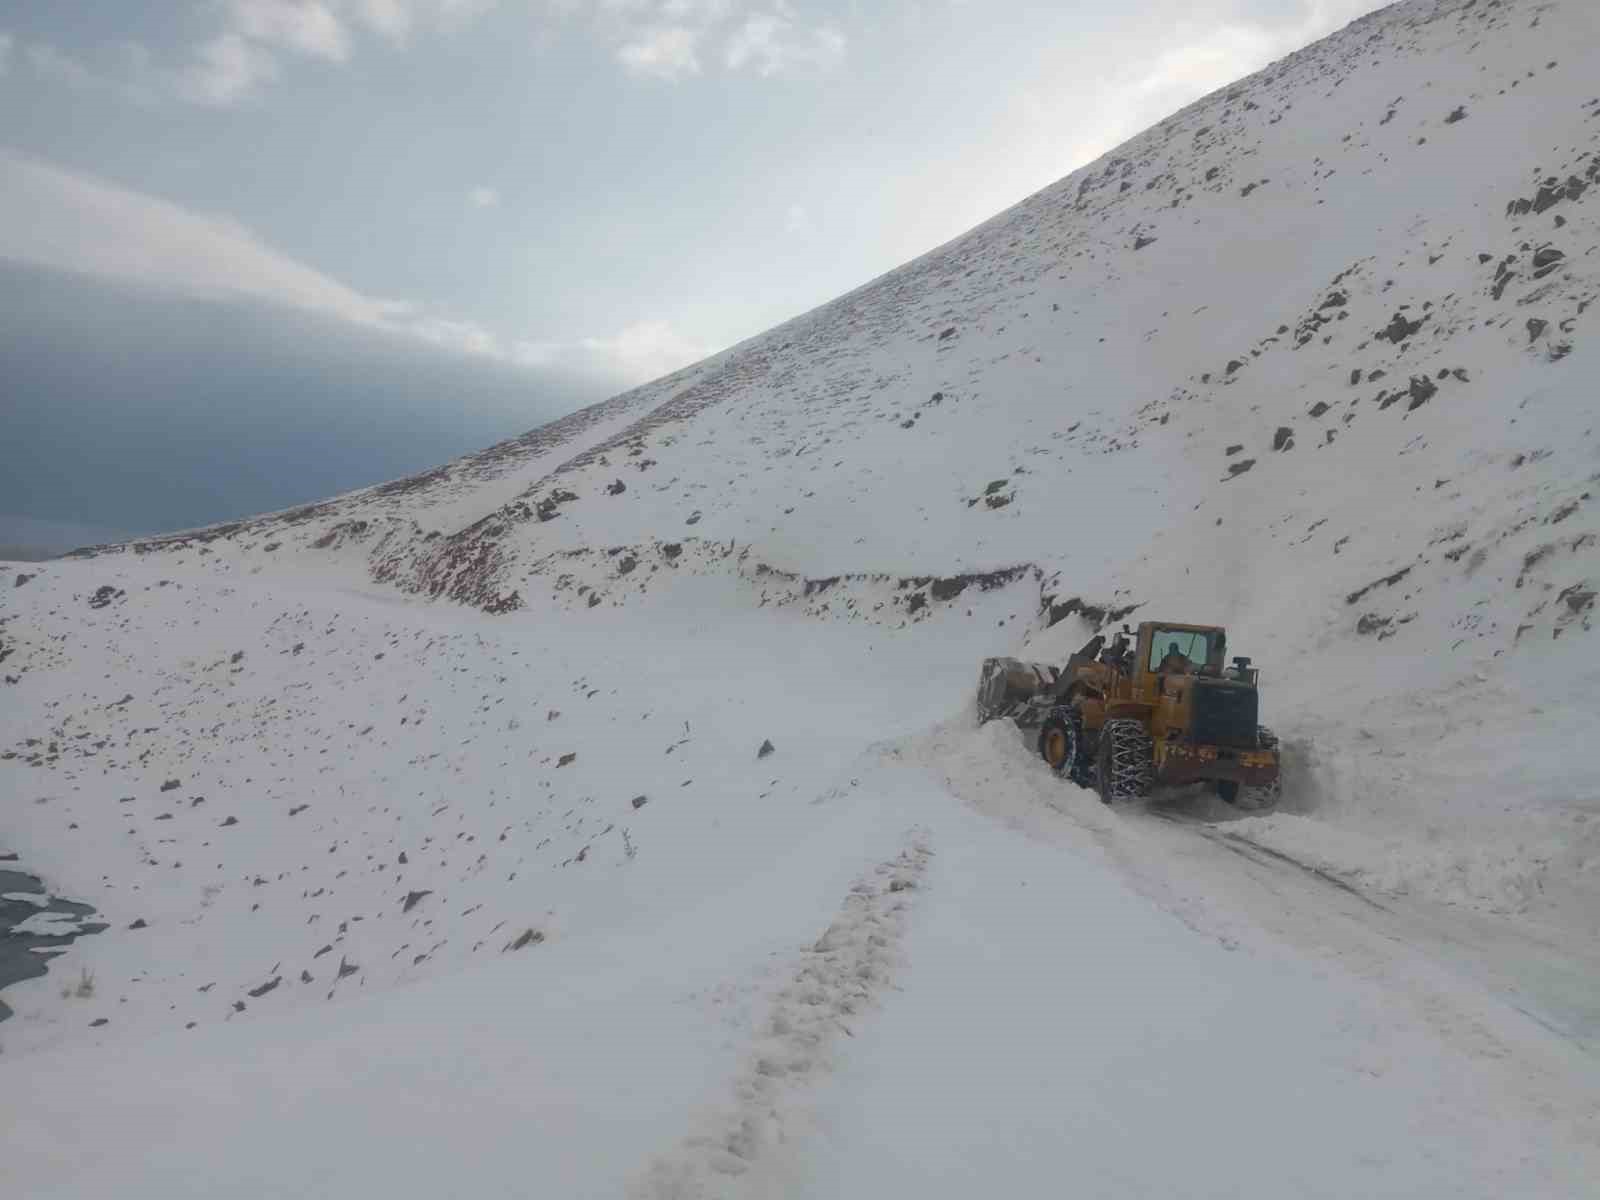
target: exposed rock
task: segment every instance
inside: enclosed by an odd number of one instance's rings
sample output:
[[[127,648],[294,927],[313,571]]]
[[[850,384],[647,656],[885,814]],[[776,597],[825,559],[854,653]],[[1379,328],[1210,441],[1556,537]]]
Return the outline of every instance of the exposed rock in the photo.
[[[633,555],[628,555],[621,560],[618,564],[617,571],[619,575],[626,575],[631,573],[637,566],[637,560]]]
[[[626,485],[622,480],[617,479],[605,489],[608,495],[620,495],[626,491]]]
[[[631,802],[632,808],[636,810],[640,809],[648,803],[648,798],[644,795],[640,795],[633,798]]]
[[[160,786],[160,790],[162,793],[178,789],[181,785],[181,781],[177,779],[169,779]]]
[[[408,891],[403,902],[402,913],[408,913],[427,896],[433,894],[431,889]]]
[[[97,589],[87,602],[91,609],[102,609],[125,594],[122,591],[110,585],[104,585]]]
[[[221,822],[220,823],[220,827],[231,827],[237,825],[239,822],[235,816],[230,815]]]
[[[1309,416],[1313,418],[1319,418],[1325,414],[1331,407],[1327,402],[1318,401],[1309,411]]]
[[[1453,124],[1465,119],[1467,115],[1466,110],[1464,106],[1457,106],[1444,120],[1444,124]]]
[[[274,976],[271,980],[247,991],[247,995],[253,998],[259,998],[264,995],[269,993],[278,987],[281,981],[281,976]]]
[[[1370,635],[1379,632],[1392,625],[1392,618],[1378,616],[1374,614],[1364,614],[1358,621],[1356,631],[1362,635]]]
[[[1529,345],[1538,340],[1548,327],[1548,322],[1540,318],[1529,318],[1526,323],[1526,328],[1529,335]]]
[[[1232,444],[1225,448],[1225,456],[1231,457],[1244,449],[1244,444]]]
[[[147,922],[142,918],[137,918],[126,927],[130,930],[137,930],[147,928]]]
[[[994,495],[1010,485],[1010,479],[1000,479],[991,482],[986,486],[984,494],[986,496]]]
[[[1235,477],[1249,471],[1255,465],[1257,460],[1253,459],[1244,459],[1239,462],[1229,465],[1228,469],[1229,477]]]
[[[1273,440],[1273,450],[1278,451],[1284,451],[1293,448],[1293,432],[1291,428],[1286,426],[1279,426],[1275,432]]]
[[[1413,411],[1423,405],[1438,392],[1437,384],[1425,376],[1413,376],[1410,381],[1409,392],[1410,399],[1406,411]]]
[[[1225,370],[1226,375],[1231,376],[1245,365],[1241,360],[1233,359],[1227,363]]]
[[[15,578],[14,587],[22,587],[36,577],[36,574],[18,573]]]
[[[1362,370],[1358,368],[1352,370],[1349,381],[1350,386],[1355,386],[1360,384],[1362,380],[1363,374]]]
[[[342,954],[336,978],[343,979],[360,971],[358,965],[348,962],[346,958]]]
[[[557,765],[558,768],[564,767],[576,761],[578,756],[576,752],[563,753],[559,758]]]
[[[1150,245],[1155,243],[1158,239],[1153,236],[1137,236],[1133,248],[1134,251],[1139,251]]]
[[[1558,594],[1558,601],[1564,602],[1573,613],[1579,613],[1593,606],[1597,594],[1595,590],[1582,584],[1570,586]]]
[[[1398,570],[1392,574],[1375,581],[1347,595],[1346,602],[1353,605],[1370,592],[1379,587],[1387,587],[1392,586],[1408,575],[1413,570],[1411,565]]]
[[[768,739],[763,741],[758,750],[758,759],[762,759],[776,752],[775,747],[771,741]]]
[[[1426,317],[1410,320],[1401,312],[1396,312],[1388,326],[1374,336],[1381,340],[1387,340],[1397,345],[1415,335],[1421,327]]]
[[[503,952],[511,952],[518,951],[530,945],[536,945],[542,943],[545,939],[545,935],[540,931],[528,928],[505,947]]]
[[[1563,251],[1549,246],[1536,252],[1532,264],[1534,268],[1533,278],[1538,281],[1558,268],[1564,260],[1566,256]]]

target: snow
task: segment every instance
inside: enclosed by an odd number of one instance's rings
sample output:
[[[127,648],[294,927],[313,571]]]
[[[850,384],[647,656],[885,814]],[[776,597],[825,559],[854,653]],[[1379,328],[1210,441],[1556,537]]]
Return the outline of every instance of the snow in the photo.
[[[674,1197],[998,1194],[1579,1196],[1600,1173],[1600,794],[1586,752],[1600,735],[1594,620],[1600,467],[1590,366],[1600,274],[1600,106],[1591,93],[1600,27],[1587,3],[1413,1],[1384,11],[1196,105],[953,243],[785,326],[592,410],[423,476],[239,524],[33,566],[0,584],[0,842],[54,894],[96,906],[49,976],[6,987],[0,1181],[18,1196],[520,1195]],[[1286,751],[1282,809],[1245,817],[1197,787],[1114,810],[1051,775],[1008,723],[975,727],[970,696],[985,655],[1060,662],[1095,630],[1068,599],[1152,618],[1220,622],[1263,671],[1263,709]]]

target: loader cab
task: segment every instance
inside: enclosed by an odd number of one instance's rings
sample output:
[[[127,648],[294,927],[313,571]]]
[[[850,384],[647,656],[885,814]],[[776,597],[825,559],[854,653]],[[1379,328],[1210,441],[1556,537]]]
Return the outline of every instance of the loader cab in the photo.
[[[1172,622],[1143,622],[1138,628],[1134,659],[1134,691],[1137,698],[1150,702],[1167,693],[1169,678],[1180,675],[1221,676],[1227,648],[1225,629]]]

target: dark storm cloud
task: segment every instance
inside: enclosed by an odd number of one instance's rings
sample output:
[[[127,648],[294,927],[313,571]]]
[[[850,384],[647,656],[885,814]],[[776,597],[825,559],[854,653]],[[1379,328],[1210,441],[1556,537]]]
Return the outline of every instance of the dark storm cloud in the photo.
[[[420,470],[543,423],[606,394],[605,384],[443,351],[409,339],[260,303],[186,299],[51,271],[0,264],[0,543],[20,540],[2,519],[16,517],[142,533],[197,525],[292,505]]]

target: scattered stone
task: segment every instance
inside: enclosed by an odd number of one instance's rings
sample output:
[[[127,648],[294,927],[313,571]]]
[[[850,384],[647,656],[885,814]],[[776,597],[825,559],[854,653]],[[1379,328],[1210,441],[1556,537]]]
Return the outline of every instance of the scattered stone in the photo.
[[[1548,327],[1548,321],[1538,318],[1529,318],[1526,323],[1530,345],[1539,339]]]
[[[758,750],[758,759],[763,759],[775,752],[775,747],[770,740],[764,740]]]
[[[402,913],[408,913],[427,896],[432,894],[431,890],[410,890],[404,899]]]
[[[1231,376],[1245,365],[1241,360],[1233,359],[1228,362],[1225,369],[1225,374]]]
[[[622,480],[618,479],[605,489],[608,495],[620,495],[626,491],[626,485]]]
[[[578,756],[576,752],[569,752],[561,755],[558,760],[557,767],[562,768],[576,761]]]
[[[1413,376],[1410,381],[1409,392],[1410,399],[1406,411],[1413,411],[1423,405],[1438,392],[1437,384],[1425,376]]]
[[[130,930],[137,930],[147,928],[147,922],[142,918],[137,918],[126,927]]]
[[[938,341],[944,341],[954,337],[957,331],[955,327],[951,326],[943,330],[938,336]]]
[[[1392,624],[1392,618],[1380,617],[1374,614],[1364,614],[1358,621],[1356,631],[1362,635],[1370,635],[1381,631]]]
[[[313,978],[307,969],[302,969],[299,979],[302,984],[308,984],[313,982]]]
[[[1318,401],[1309,411],[1309,416],[1313,418],[1319,418],[1325,414],[1331,407],[1327,402]]]
[[[1241,452],[1244,448],[1244,444],[1233,444],[1225,448],[1225,456],[1230,457],[1237,453]]]
[[[632,555],[627,555],[619,562],[617,570],[619,575],[626,575],[631,573],[637,566],[637,559]]]
[[[1158,239],[1153,236],[1137,236],[1133,248],[1134,251],[1139,251],[1150,245],[1155,243]]]
[[[101,1017],[90,1022],[90,1027],[101,1027],[107,1025],[110,1019]]]
[[[1293,432],[1290,427],[1280,426],[1275,432],[1273,440],[1273,451],[1285,451],[1294,447]]]
[[[91,609],[102,609],[125,594],[122,591],[110,585],[103,585],[95,591],[87,603]]]
[[[277,988],[281,981],[281,976],[275,976],[271,979],[255,988],[248,990],[247,995],[253,998],[259,998],[269,993]]]
[[[1362,380],[1363,374],[1362,370],[1358,368],[1352,370],[1349,382],[1350,386],[1355,386],[1360,384]]]
[[[1253,459],[1248,459],[1229,465],[1228,469],[1229,477],[1232,478],[1247,472],[1255,466],[1257,460]]]
[[[36,573],[34,574],[18,573],[15,578],[14,587],[20,588],[36,577]]]
[[[1464,106],[1457,106],[1444,120],[1444,124],[1453,124],[1465,119],[1467,115],[1466,110]]]
[[[337,977],[339,980],[345,978],[358,972],[359,968],[356,964],[348,962],[345,956],[341,956],[341,960],[338,968]]]
[[[220,823],[220,827],[231,827],[236,825],[239,823],[237,818],[230,815],[221,822]]]
[[[162,793],[178,789],[181,785],[181,781],[176,779],[169,779],[162,784],[160,788]]]
[[[540,931],[530,928],[519,935],[511,942],[506,945],[503,952],[511,952],[518,951],[529,945],[541,944],[545,939],[545,935]]]
[[[633,798],[631,802],[632,808],[636,810],[641,809],[649,801],[645,795],[640,795]]]
[[[1001,491],[1009,485],[1010,481],[1007,479],[999,479],[991,482],[986,486],[984,496],[991,496]]]

